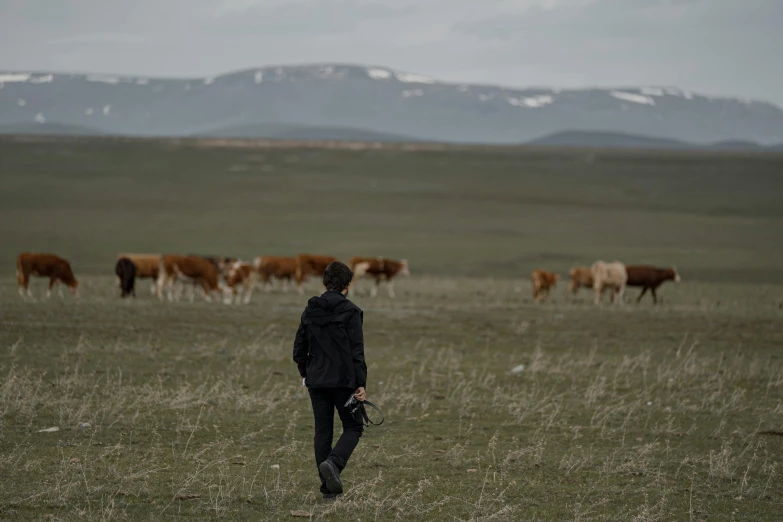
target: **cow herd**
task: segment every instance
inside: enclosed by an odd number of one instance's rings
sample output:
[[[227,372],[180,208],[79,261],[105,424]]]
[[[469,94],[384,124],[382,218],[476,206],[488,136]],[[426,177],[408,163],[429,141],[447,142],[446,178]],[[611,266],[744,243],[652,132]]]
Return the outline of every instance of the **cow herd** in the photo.
[[[186,290],[189,294],[190,301],[194,300],[198,288],[206,301],[222,300],[226,303],[249,303],[255,287],[260,284],[269,292],[278,282],[284,292],[294,282],[300,295],[304,293],[303,284],[309,277],[320,277],[328,265],[337,259],[331,256],[303,254],[294,257],[260,256],[248,263],[236,258],[191,254],[185,255],[122,253],[117,256],[115,272],[121,297],[136,296],[136,282],[145,279],[149,280],[151,293],[161,299],[180,300]],[[59,282],[69,287],[78,295],[78,283],[67,260],[52,254],[22,253],[17,257],[17,278],[19,295],[32,297],[29,287],[30,276],[48,277],[49,281],[48,298],[54,285]],[[350,259],[349,264],[355,275],[353,279],[371,278],[374,283],[370,291],[371,297],[376,295],[382,281],[386,283],[389,296],[394,298],[393,279],[399,275],[409,276],[408,264],[406,260],[397,261],[380,257],[355,257]]]
[[[576,295],[581,287],[592,288],[594,292],[594,301],[596,305],[600,305],[605,291],[609,290],[611,302],[618,302],[624,304],[623,296],[626,287],[641,287],[642,290],[637,299],[637,304],[649,289],[656,305],[658,301],[656,290],[667,280],[680,281],[680,277],[675,268],[660,268],[644,265],[625,265],[619,261],[607,262],[598,260],[590,267],[573,267],[569,273],[569,284],[566,290],[566,294]],[[539,303],[549,298],[551,289],[555,287],[560,275],[543,270],[536,270],[531,273],[531,280],[533,291],[533,298]]]
[[[136,281],[145,279],[150,280],[150,292],[160,299],[181,300],[184,291],[188,291],[190,301],[194,300],[198,288],[206,301],[216,298],[228,304],[249,304],[254,289],[260,285],[268,292],[278,283],[285,293],[293,282],[299,294],[303,294],[303,283],[310,277],[320,277],[328,265],[337,259],[333,256],[301,254],[294,257],[258,256],[250,263],[234,258],[192,254],[184,255],[124,253],[118,255],[115,270],[121,297],[135,296]],[[642,287],[636,303],[650,290],[654,303],[658,303],[657,290],[666,280],[681,281],[675,268],[660,268],[644,265],[625,265],[618,261],[611,262],[597,261],[590,267],[575,267],[570,270],[566,294],[576,295],[580,288],[593,288],[595,305],[600,305],[604,292],[609,291],[611,302],[624,304],[623,296],[626,287]],[[30,276],[49,277],[48,298],[58,282],[70,288],[77,296],[79,283],[74,276],[69,262],[53,254],[23,253],[17,257],[17,280],[20,297],[32,296],[29,287]],[[348,264],[354,273],[355,289],[360,279],[370,278],[374,281],[369,294],[375,297],[382,281],[386,283],[389,296],[394,297],[393,279],[399,275],[409,276],[407,260],[396,261],[380,257],[352,257]],[[551,290],[556,287],[560,275],[544,270],[536,270],[530,273],[534,300],[539,303],[549,299]]]

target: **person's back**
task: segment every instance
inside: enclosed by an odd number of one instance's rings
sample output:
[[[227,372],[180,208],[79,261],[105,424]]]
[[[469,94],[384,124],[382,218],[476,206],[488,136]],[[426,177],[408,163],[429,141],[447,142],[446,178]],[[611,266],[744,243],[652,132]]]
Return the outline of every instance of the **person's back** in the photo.
[[[324,273],[323,283],[327,290],[323,295],[311,298],[301,318],[294,342],[293,356],[311,399],[315,423],[314,445],[316,461],[321,479],[321,491],[325,498],[333,498],[343,491],[340,475],[363,433],[363,423],[352,416],[344,404],[353,396],[363,402],[366,398],[365,388],[368,371],[365,363],[362,325],[363,315],[362,310],[346,298],[353,274],[347,266],[339,262],[332,262]],[[343,426],[343,434],[332,449],[334,411],[336,407]]]

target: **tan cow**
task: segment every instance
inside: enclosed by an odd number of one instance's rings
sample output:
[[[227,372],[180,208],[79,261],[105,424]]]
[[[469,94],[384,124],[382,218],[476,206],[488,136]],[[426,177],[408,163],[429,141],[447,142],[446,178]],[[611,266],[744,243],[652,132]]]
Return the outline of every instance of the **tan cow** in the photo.
[[[159,271],[161,258],[161,254],[135,253],[124,253],[118,254],[117,259],[127,258],[132,261],[136,268],[136,279],[151,279],[151,293],[155,296],[156,290],[156,282],[159,276]]]
[[[236,304],[244,303],[249,304],[258,273],[253,264],[245,263],[238,260],[231,265],[226,276],[226,285],[224,302],[230,305],[233,299]]]
[[[220,294],[221,289],[219,285],[217,268],[210,261],[198,256],[162,255],[160,263],[159,277],[157,281],[157,295],[159,299],[163,299],[163,289],[167,288],[168,301],[174,300],[173,288],[176,281],[181,280],[192,282],[194,286],[199,285],[207,302],[211,301],[210,294],[215,293]],[[195,297],[191,295],[191,301]]]
[[[337,260],[335,257],[329,256],[305,254],[298,254],[295,274],[295,278],[297,285],[297,290],[301,296],[303,293],[303,283],[309,275],[322,276],[327,266],[332,262]]]
[[[623,296],[628,277],[624,264],[618,261],[607,263],[599,260],[594,263],[591,268],[594,283],[593,285],[595,296],[595,304],[600,305],[603,292],[608,288],[611,292],[611,302],[615,304],[615,297],[618,297],[621,305],[625,305]]]
[[[272,281],[275,279],[281,281],[282,291],[287,292],[289,283],[296,277],[297,258],[291,257],[265,256],[260,256],[254,259],[254,265],[258,273],[260,281],[264,283],[266,291],[270,291],[272,287]]]
[[[392,260],[381,257],[354,257],[349,260],[349,266],[353,272],[355,281],[365,276],[369,276],[374,278],[374,285],[371,289],[371,297],[376,296],[382,279],[386,280],[388,294],[391,299],[395,297],[392,279],[397,275],[409,276],[410,274],[407,260],[403,259],[399,261]]]
[[[53,286],[59,281],[70,288],[76,298],[78,295],[78,282],[74,277],[69,261],[53,254],[43,253],[32,253],[26,252],[19,254],[17,261],[17,278],[19,295],[24,298],[25,294],[29,297],[33,297],[29,287],[30,276],[49,277],[49,283],[46,297],[50,297]],[[58,293],[62,298],[62,288],[58,286]]]
[[[560,276],[559,274],[552,273],[545,270],[534,270],[531,274],[531,280],[533,291],[533,297],[538,304],[543,300],[548,300],[550,296],[550,290],[555,287]]]
[[[591,267],[573,267],[569,272],[569,284],[566,290],[566,296],[569,292],[574,297],[581,287],[593,289],[593,279]]]

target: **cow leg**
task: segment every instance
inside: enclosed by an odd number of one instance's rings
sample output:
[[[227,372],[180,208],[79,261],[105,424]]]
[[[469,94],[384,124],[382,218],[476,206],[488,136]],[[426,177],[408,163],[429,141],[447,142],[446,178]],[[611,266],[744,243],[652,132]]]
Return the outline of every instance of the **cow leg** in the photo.
[[[46,295],[46,297],[48,300],[51,296],[52,289],[57,280],[54,278],[50,278],[50,279]]]
[[[163,300],[163,288],[166,282],[166,275],[161,271],[158,277],[154,282],[155,293],[159,300]]]
[[[65,298],[64,297],[63,292],[63,284],[58,284],[57,286],[58,290],[58,294],[61,299]]]
[[[601,298],[603,289],[600,285],[595,285],[594,288],[594,304],[600,306],[601,302]]]
[[[393,283],[392,279],[387,277],[387,290],[390,298],[395,298],[396,296],[395,291],[394,293]]]
[[[642,291],[639,295],[636,302],[637,302],[637,305],[640,302],[643,296],[647,292],[648,288],[648,287],[645,286]]]
[[[223,303],[226,305],[230,305],[233,301],[234,299],[235,289],[234,289],[230,287],[226,287],[223,291]]]
[[[650,289],[652,294],[654,304],[656,305],[658,304],[656,292],[656,290],[654,287]]]
[[[380,280],[379,278],[375,278],[374,284],[371,288],[370,295],[371,297],[375,297],[377,294],[380,284]]]
[[[210,292],[210,288],[205,278],[200,278],[198,281],[202,289],[204,298],[206,302],[211,302]],[[195,289],[196,283],[194,280],[193,290],[194,288],[193,294],[195,297]]]
[[[23,272],[17,271],[17,275],[18,291],[19,294],[24,300],[26,291],[29,295],[29,276],[26,276]]]
[[[175,288],[176,280],[176,276],[169,276],[166,286],[167,290],[167,297],[169,302],[173,302],[175,299],[175,293],[177,289]]]
[[[156,295],[157,291],[157,286],[156,279],[153,279],[150,289],[152,295]]]
[[[245,293],[243,302],[244,304],[248,304],[250,303],[253,291],[254,281],[250,280],[249,280],[245,287]]]
[[[619,302],[621,306],[625,306],[624,295],[625,285],[620,285],[617,289],[617,296],[619,300]]]
[[[182,288],[177,286],[178,283],[175,275],[170,277],[167,283],[167,290],[168,300],[171,302],[178,300],[178,293]]]

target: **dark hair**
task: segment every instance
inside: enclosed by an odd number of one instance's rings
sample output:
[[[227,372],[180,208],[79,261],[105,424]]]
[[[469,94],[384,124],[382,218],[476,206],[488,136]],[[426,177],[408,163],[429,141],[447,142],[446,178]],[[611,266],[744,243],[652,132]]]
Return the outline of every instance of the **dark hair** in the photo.
[[[350,283],[353,277],[353,273],[349,267],[343,263],[338,261],[334,261],[328,265],[324,272],[323,279],[323,283],[327,290],[342,292]]]

